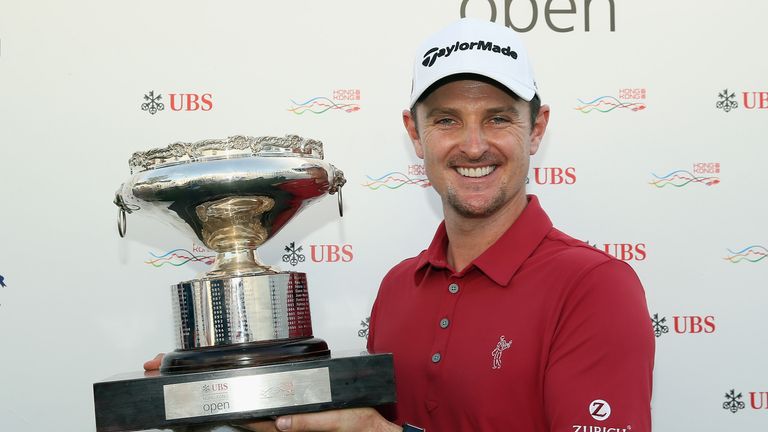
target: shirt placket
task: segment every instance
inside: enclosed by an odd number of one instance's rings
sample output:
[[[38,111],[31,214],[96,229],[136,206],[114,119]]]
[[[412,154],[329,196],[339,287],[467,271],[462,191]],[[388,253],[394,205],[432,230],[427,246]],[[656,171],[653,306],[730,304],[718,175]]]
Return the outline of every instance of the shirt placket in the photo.
[[[453,319],[458,301],[461,295],[464,282],[463,278],[459,277],[444,269],[442,280],[438,288],[441,292],[440,296],[440,306],[428,325],[433,326],[431,331],[434,336],[429,354],[427,369],[427,374],[433,384],[429,386],[425,402],[427,410],[431,412],[437,408],[440,394],[446,390],[435,384],[445,381],[441,375],[445,373],[446,362],[450,360],[450,354],[448,347],[453,325]]]

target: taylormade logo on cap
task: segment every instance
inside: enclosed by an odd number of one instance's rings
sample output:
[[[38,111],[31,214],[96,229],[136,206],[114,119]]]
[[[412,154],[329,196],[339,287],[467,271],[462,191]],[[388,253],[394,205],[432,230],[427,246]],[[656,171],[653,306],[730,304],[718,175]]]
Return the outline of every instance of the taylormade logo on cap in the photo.
[[[413,75],[410,104],[411,108],[421,98],[430,87],[442,79],[453,75],[472,74],[487,77],[505,87],[528,102],[538,93],[534,79],[529,57],[524,45],[515,31],[502,25],[487,21],[471,18],[464,18],[449,25],[426,39],[415,52],[413,67]]]
[[[453,53],[458,51],[477,50],[487,51],[511,57],[513,59],[518,59],[518,54],[510,46],[502,47],[491,42],[480,40],[476,42],[462,42],[458,41],[453,45],[443,48],[433,47],[426,52],[423,57],[422,65],[426,67],[432,67],[438,58],[443,57],[448,57]]]

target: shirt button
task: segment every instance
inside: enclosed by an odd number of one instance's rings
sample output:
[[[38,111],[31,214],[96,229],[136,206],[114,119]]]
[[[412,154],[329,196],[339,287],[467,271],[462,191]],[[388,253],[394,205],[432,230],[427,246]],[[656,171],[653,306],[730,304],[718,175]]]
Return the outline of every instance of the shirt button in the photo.
[[[434,353],[431,359],[433,363],[437,363],[440,362],[441,358],[441,354],[439,353]]]
[[[454,283],[451,283],[448,288],[450,293],[454,294],[458,293],[459,289],[459,288],[458,284]]]
[[[444,329],[448,327],[449,325],[449,320],[446,318],[444,318],[440,320],[440,327]]]

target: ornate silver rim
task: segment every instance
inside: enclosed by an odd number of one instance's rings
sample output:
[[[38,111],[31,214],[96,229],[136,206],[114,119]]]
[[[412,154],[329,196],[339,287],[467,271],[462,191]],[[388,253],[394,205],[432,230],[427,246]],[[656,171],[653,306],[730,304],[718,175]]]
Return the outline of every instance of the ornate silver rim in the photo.
[[[131,172],[135,173],[176,164],[225,158],[256,156],[268,157],[272,156],[295,157],[303,157],[319,159],[323,159],[323,145],[321,141],[303,138],[296,135],[287,135],[283,137],[266,136],[256,137],[237,135],[222,139],[210,139],[202,140],[191,143],[179,142],[173,143],[165,147],[134,153],[129,161]]]

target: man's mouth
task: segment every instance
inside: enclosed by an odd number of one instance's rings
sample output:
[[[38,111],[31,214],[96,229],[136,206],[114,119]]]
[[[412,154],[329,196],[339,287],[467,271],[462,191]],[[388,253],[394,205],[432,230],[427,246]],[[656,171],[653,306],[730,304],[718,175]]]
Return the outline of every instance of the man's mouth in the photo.
[[[492,166],[476,167],[469,168],[465,167],[456,167],[457,172],[461,175],[465,177],[477,178],[487,176],[495,170],[496,166],[490,165]]]

